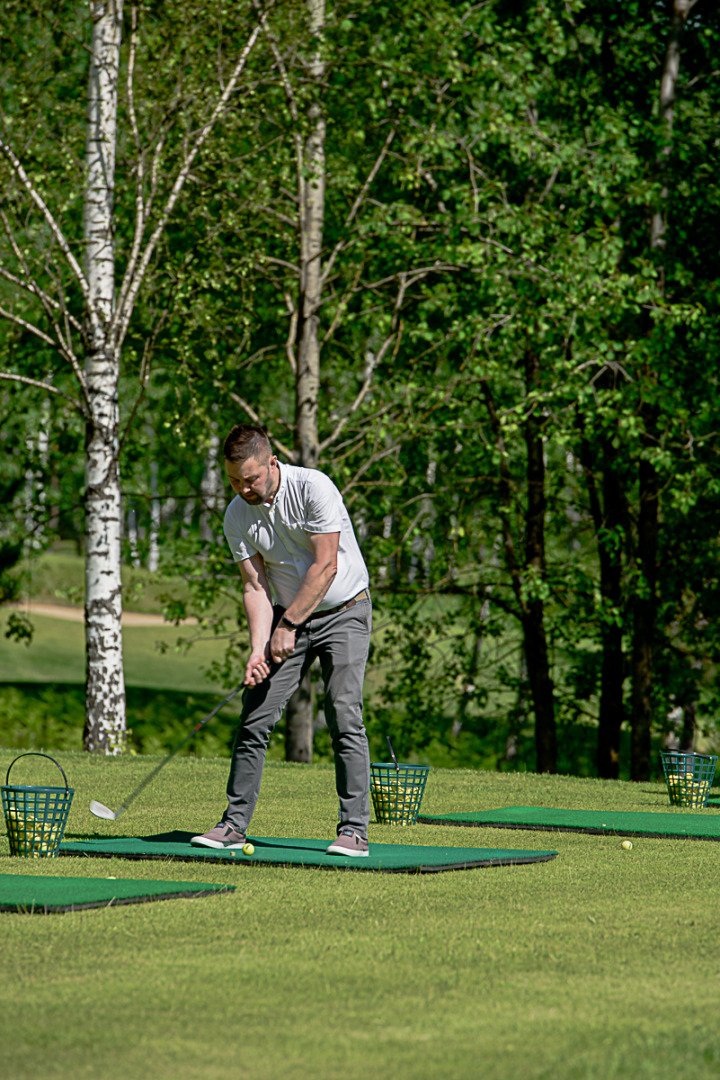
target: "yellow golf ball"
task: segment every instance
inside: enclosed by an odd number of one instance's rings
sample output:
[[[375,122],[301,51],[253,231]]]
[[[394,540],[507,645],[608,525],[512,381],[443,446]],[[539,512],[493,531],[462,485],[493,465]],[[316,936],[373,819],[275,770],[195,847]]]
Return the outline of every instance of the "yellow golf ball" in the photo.
[[[627,850],[631,850],[633,846],[631,841],[629,840],[624,840],[621,845],[623,849]]]
[[[244,844],[243,849],[242,848],[244,854],[249,856],[254,854],[255,849],[253,844],[248,842],[248,843]]]

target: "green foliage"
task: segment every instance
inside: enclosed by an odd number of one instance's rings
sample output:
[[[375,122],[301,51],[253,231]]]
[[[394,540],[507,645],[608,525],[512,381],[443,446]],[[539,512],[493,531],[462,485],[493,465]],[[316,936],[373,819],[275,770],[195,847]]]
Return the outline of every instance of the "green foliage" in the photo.
[[[669,30],[667,6],[528,0],[479,5],[440,2],[429,9],[361,2],[328,10],[322,41],[325,74],[321,87],[308,75],[309,39],[305,6],[293,1],[267,9],[273,47],[264,37],[210,149],[201,155],[150,267],[126,341],[121,384],[123,493],[142,524],[136,556],[147,558],[152,500],[162,504],[161,572],[186,584],[166,589],[165,610],[174,621],[195,614],[218,643],[217,677],[230,683],[243,665],[236,574],[219,539],[223,496],[202,512],[222,436],[234,421],[257,418],[267,424],[284,461],[295,454],[294,317],[298,307],[297,149],[309,130],[309,104],[321,109],[327,124],[323,268],[329,268],[321,305],[320,462],[344,491],[369,565],[376,608],[389,627],[377,636],[372,664],[384,675],[367,715],[374,748],[389,734],[405,754],[520,768],[531,764],[533,718],[520,631],[523,606],[540,605],[550,654],[562,768],[591,772],[607,628],[618,627],[629,671],[635,608],[650,592],[640,550],[641,467],[652,466],[660,491],[653,737],[659,737],[673,703],[696,702],[709,741],[716,711],[718,471],[714,429],[718,395],[719,82],[714,75],[720,20],[713,5],[698,5],[680,39],[680,70],[671,137],[658,112],[659,77]],[[126,94],[121,108],[116,227],[120,267],[130,258],[139,160],[150,192],[152,155],[158,150],[153,226],[176,170],[184,139],[208,112],[256,17],[253,5],[171,4],[141,6],[134,86],[139,142],[135,146]],[[76,5],[36,5],[42,20],[16,2],[8,4],[1,42],[0,107],[4,133],[24,146],[27,163],[80,252],[79,213],[87,12]],[[55,396],[44,418],[33,390],[1,382],[0,485],[20,542],[29,531],[41,546],[57,535],[82,541],[81,423],[66,401]],[[5,210],[22,233],[33,269],[46,284],[61,281],[73,312],[78,299],[41,221],[3,172]],[[3,368],[18,373],[48,372],[56,389],[75,394],[74,376],[17,323],[2,328]],[[542,440],[545,468],[544,557],[528,555],[528,434]],[[24,318],[32,302],[1,277],[0,302]],[[623,514],[605,521],[604,484],[616,481]],[[648,222],[656,211],[666,220],[664,243],[651,251]],[[620,569],[617,596],[603,591],[602,559]],[[35,514],[24,513],[28,465],[38,476]],[[3,267],[17,273],[17,253],[4,250]],[[537,379],[528,384],[527,353],[537,359]],[[509,541],[514,545],[518,578],[510,570]],[[37,445],[41,428],[50,434],[46,452]],[[477,640],[493,645],[477,661]]]

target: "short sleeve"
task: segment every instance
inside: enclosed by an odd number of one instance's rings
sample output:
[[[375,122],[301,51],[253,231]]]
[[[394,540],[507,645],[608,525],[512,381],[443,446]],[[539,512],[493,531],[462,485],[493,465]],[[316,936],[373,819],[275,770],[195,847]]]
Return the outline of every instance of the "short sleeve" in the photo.
[[[247,536],[240,527],[233,510],[232,501],[225,512],[223,530],[233,558],[237,562],[251,558],[258,550],[251,544]]]
[[[337,488],[330,478],[318,471],[307,484],[305,496],[305,531],[314,534],[341,532],[343,527],[343,507],[342,498]]]

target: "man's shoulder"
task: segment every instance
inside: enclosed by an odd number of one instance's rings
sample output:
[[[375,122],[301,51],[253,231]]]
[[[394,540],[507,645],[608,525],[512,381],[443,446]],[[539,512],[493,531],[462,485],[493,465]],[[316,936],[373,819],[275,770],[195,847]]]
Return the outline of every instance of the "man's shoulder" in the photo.
[[[286,470],[286,477],[288,485],[300,489],[304,488],[308,489],[317,488],[325,490],[337,490],[336,486],[330,477],[320,470],[300,466],[281,464],[281,469]]]
[[[225,511],[224,517],[225,523],[232,522],[238,524],[246,521],[249,517],[248,506],[240,496],[236,495],[228,504]]]

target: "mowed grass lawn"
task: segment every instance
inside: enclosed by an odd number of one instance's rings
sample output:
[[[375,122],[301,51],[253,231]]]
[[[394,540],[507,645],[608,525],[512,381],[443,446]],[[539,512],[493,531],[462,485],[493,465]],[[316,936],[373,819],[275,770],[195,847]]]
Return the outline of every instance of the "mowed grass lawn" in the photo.
[[[176,627],[169,623],[159,626],[131,626],[123,628],[123,644],[125,679],[127,685],[151,688],[172,688],[177,690],[221,692],[222,686],[206,676],[209,663],[222,660],[225,641],[201,635],[199,629],[193,626]],[[85,635],[84,624],[36,614],[31,616],[34,632],[30,645],[7,640],[5,634],[9,613],[6,608],[0,611],[0,683],[57,682],[85,684]],[[190,640],[194,642],[188,650],[182,643]]]
[[[39,861],[9,858],[5,836],[0,839],[0,872],[234,883],[235,893],[49,916],[1,914],[2,972],[0,983],[0,1076],[14,1078],[226,1080],[347,1080],[351,1077],[396,1080],[655,1078],[681,1079],[720,1076],[720,960],[717,943],[720,843],[636,838],[632,851],[622,850],[620,838],[420,825],[409,829],[372,824],[370,839],[385,842],[558,850],[553,862],[414,876],[255,866],[65,858]],[[227,762],[219,759],[175,759],[118,823],[97,821],[88,812],[91,797],[115,807],[160,759],[147,757],[110,760],[68,753],[59,756],[76,791],[67,835],[143,835],[172,829],[201,830],[215,823],[222,808]],[[519,804],[601,809],[666,810],[666,791],[658,785],[433,769],[422,810],[437,813]],[[269,762],[252,830],[257,835],[331,838],[335,811],[332,768]],[[1,776],[15,753],[0,751]]]

